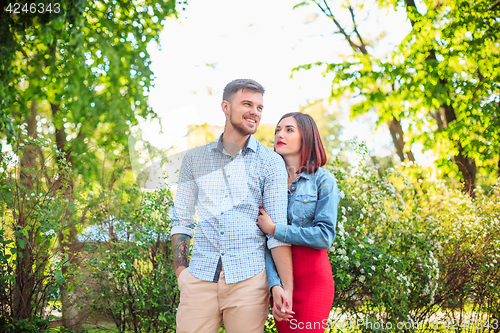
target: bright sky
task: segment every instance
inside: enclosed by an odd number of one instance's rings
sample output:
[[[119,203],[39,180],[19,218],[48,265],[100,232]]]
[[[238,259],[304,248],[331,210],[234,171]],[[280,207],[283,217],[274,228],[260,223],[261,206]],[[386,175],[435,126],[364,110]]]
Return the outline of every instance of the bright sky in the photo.
[[[162,120],[164,134],[159,134],[158,123],[145,123],[141,125],[145,139],[164,149],[174,144],[182,150],[186,147],[182,136],[186,134],[186,125],[208,123],[214,125],[223,125],[224,119],[220,106],[224,86],[234,78],[252,78],[263,84],[266,90],[262,123],[276,124],[282,114],[298,110],[306,101],[329,97],[331,78],[322,76],[320,70],[302,71],[290,78],[292,68],[301,64],[322,61],[333,62],[340,53],[350,53],[347,43],[340,35],[333,35],[334,25],[325,15],[313,16],[319,9],[313,6],[305,6],[293,10],[293,6],[300,0],[261,0],[247,1],[225,0],[190,0],[185,11],[180,14],[178,20],[168,19],[161,35],[161,47],[152,44],[149,50],[153,61],[152,68],[156,76],[155,85],[150,97],[150,104]],[[375,9],[361,27],[363,34],[370,33],[372,38],[384,30],[389,34],[388,42],[377,47],[378,52],[387,53],[409,32],[410,26],[405,20],[405,13]],[[373,133],[373,117],[350,122],[348,118],[348,104],[344,106],[342,122],[346,129],[342,140],[347,140],[355,136],[366,141],[369,148],[376,149],[391,145],[390,135],[384,127]],[[348,10],[338,9],[337,13],[344,13],[343,22],[349,22]]]

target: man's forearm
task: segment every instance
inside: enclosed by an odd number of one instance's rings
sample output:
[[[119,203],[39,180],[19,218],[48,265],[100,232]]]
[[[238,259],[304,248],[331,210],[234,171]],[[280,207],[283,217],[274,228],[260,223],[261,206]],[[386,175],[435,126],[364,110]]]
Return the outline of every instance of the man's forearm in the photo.
[[[171,242],[173,252],[174,260],[174,269],[178,278],[180,272],[188,266],[188,258],[190,242],[191,237],[187,235],[183,234],[173,234]]]
[[[291,246],[279,246],[271,249],[272,256],[280,278],[284,289],[293,292],[293,270]]]

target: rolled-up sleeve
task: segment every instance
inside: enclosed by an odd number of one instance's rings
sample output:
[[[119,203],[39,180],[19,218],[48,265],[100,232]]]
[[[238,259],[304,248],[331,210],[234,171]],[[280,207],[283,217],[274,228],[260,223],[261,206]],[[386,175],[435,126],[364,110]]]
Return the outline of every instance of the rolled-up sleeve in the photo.
[[[268,163],[264,173],[263,205],[263,209],[269,214],[273,222],[279,225],[287,225],[287,177],[286,168],[283,160],[278,154],[273,154],[273,158]],[[269,249],[279,246],[290,246],[290,244],[277,240],[273,235],[267,235],[268,239],[267,245]]]
[[[173,213],[171,224],[171,235],[178,234],[185,234],[193,238],[195,224],[194,215],[196,210],[196,206],[198,195],[198,189],[192,170],[192,157],[189,151],[183,159],[180,170],[177,190],[174,202]]]

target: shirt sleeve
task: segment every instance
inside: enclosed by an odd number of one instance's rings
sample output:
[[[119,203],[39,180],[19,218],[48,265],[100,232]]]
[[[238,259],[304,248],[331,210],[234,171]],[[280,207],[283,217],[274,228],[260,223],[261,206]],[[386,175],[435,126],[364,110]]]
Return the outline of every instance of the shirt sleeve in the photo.
[[[270,161],[266,168],[263,193],[263,208],[271,217],[272,221],[278,225],[286,226],[287,222],[287,176],[285,164],[281,157],[276,154]],[[273,235],[267,235],[268,239],[267,245],[269,249],[279,246],[290,246],[290,244],[277,240]]]
[[[276,225],[275,234],[275,239],[295,245],[305,246],[317,249],[329,249],[334,241],[337,216],[337,210],[340,199],[340,193],[337,186],[335,178],[329,172],[327,175],[321,179],[318,189],[318,199],[316,203],[315,215],[311,227],[302,227],[295,225]]]
[[[178,184],[174,202],[173,215],[171,222],[171,235],[178,234],[185,234],[193,238],[195,224],[194,217],[198,195],[198,189],[192,170],[192,156],[188,153],[183,159],[180,170]]]

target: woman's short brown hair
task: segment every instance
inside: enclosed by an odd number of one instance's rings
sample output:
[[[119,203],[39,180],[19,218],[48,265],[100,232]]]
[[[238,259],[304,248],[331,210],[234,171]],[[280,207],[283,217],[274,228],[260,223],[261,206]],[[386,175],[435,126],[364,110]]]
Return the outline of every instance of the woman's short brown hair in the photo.
[[[301,137],[301,166],[297,172],[300,173],[305,170],[308,174],[313,173],[320,167],[325,165],[327,161],[326,153],[316,124],[314,120],[310,115],[299,112],[291,112],[282,116],[278,123],[283,119],[288,117],[292,117],[296,120]]]

